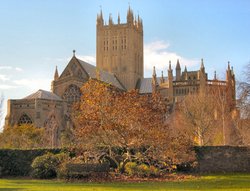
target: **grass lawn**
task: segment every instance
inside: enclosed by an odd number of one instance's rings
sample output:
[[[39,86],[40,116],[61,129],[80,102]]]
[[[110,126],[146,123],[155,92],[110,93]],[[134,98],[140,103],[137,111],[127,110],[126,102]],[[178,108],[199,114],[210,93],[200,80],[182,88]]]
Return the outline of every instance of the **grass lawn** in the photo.
[[[181,181],[157,182],[130,183],[121,183],[117,182],[113,183],[67,183],[62,181],[52,180],[38,180],[16,179],[0,179],[0,191],[25,191],[23,190],[32,191],[95,191],[101,191],[105,190],[112,191],[123,191],[121,190],[129,191],[133,191],[148,190],[152,191],[157,190],[162,190],[160,191],[169,190],[171,191],[180,190],[188,191],[195,190],[193,191],[202,190],[212,191],[217,190],[221,191],[225,190],[229,191],[238,190],[250,191],[250,174],[227,174],[223,175],[204,175],[199,178],[195,178]]]

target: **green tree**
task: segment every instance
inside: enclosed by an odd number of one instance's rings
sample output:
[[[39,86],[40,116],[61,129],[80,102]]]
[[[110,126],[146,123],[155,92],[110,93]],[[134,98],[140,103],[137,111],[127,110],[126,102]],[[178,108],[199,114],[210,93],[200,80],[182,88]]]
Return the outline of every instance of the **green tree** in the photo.
[[[41,147],[46,146],[46,142],[47,142],[45,137],[44,129],[40,128],[37,128],[32,125],[27,124],[23,124],[23,125],[11,127],[5,127],[2,133],[0,133],[0,147],[3,148],[18,148],[22,149],[33,148],[37,148]]]

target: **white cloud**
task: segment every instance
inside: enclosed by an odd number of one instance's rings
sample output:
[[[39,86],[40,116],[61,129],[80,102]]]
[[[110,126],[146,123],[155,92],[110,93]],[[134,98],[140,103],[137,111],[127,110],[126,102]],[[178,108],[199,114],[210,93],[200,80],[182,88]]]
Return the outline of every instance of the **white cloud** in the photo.
[[[0,66],[0,70],[9,70],[13,68],[10,66]]]
[[[183,69],[185,65],[188,67],[197,65],[199,61],[196,59],[191,59],[185,58],[180,55],[177,53],[169,51],[168,49],[171,45],[163,41],[156,41],[144,45],[144,63],[145,73],[148,74],[152,74],[153,65],[154,66],[155,66],[157,70],[165,70],[168,68],[169,62],[170,60],[172,64],[172,68],[175,68],[176,63],[178,58],[180,61],[181,66]]]
[[[0,80],[6,82],[4,81],[8,81],[10,78],[3,74],[0,74]]]
[[[18,86],[8,85],[4,84],[0,84],[0,90],[6,90],[15,88]]]
[[[23,69],[19,67],[5,66],[0,66],[0,70],[12,70],[19,71],[19,72],[23,71]]]
[[[23,69],[18,67],[15,67],[15,70],[21,72],[23,71]]]

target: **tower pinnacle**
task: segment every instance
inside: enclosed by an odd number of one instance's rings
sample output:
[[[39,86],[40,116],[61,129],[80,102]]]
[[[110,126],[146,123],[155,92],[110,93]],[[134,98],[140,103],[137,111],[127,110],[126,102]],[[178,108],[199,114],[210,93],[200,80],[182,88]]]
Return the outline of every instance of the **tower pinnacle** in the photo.
[[[54,80],[57,80],[59,77],[57,66],[56,67],[54,75]]]

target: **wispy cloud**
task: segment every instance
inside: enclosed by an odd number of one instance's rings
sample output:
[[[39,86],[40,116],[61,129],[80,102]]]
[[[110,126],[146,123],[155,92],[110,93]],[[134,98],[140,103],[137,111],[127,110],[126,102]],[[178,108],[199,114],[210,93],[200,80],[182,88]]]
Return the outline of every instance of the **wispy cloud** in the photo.
[[[12,89],[17,87],[18,86],[4,84],[0,84],[0,90],[7,90]]]
[[[181,64],[183,68],[186,64],[187,68],[189,66],[194,66],[198,64],[198,59],[192,59],[186,58],[178,54],[179,53],[169,51],[170,44],[167,43],[163,41],[155,41],[144,45],[144,64],[145,72],[148,73],[152,72],[153,66],[155,66],[157,70],[164,70],[169,67],[168,66],[169,61],[173,62],[172,63],[172,65],[173,69],[178,59],[180,60],[180,64]]]
[[[15,67],[15,70],[21,72],[23,71],[23,69],[18,67]]]
[[[4,81],[3,82],[10,80],[11,79],[7,76],[3,74],[0,74],[0,81]]]
[[[9,70],[13,68],[10,66],[0,66],[0,70]]]
[[[12,70],[19,71],[19,72],[23,71],[23,69],[19,67],[5,66],[0,66],[0,70]]]

